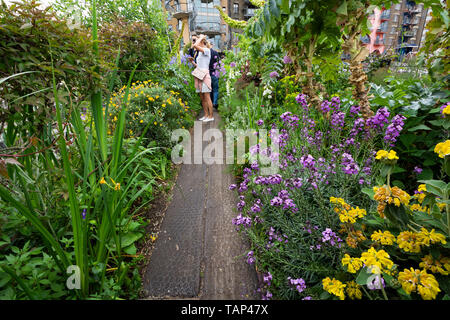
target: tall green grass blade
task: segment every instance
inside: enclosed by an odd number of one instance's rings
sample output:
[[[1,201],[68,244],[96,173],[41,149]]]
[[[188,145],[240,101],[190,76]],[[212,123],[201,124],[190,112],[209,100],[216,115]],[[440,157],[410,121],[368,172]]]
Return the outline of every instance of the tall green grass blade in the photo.
[[[103,113],[102,102],[102,95],[101,90],[98,86],[91,95],[91,105],[92,113],[94,120],[101,157],[102,161],[106,161],[107,157],[106,125]],[[94,56],[96,60],[97,64],[94,70],[98,74],[100,70],[98,65],[99,59],[98,34],[97,17],[96,0],[92,0],[92,27],[93,49]]]
[[[128,80],[127,87],[124,95],[124,99],[122,103],[122,107],[119,116],[119,120],[115,132],[113,142],[112,160],[111,171],[111,176],[115,177],[120,161],[121,153],[123,142],[125,126],[126,114],[128,98],[130,85],[136,69],[138,67],[138,63],[134,68]]]
[[[53,58],[52,60],[52,72],[53,90],[58,128],[60,134],[58,143],[61,154],[69,196],[69,201],[72,223],[73,232],[76,263],[80,270],[81,291],[83,296],[87,296],[89,288],[88,286],[87,261],[85,261],[85,252],[86,248],[83,246],[85,242],[83,238],[85,236],[82,231],[82,218],[77,198],[75,191],[73,174],[66,147],[66,143],[63,134],[64,130],[62,124],[61,110],[57,92],[56,82],[53,65]]]

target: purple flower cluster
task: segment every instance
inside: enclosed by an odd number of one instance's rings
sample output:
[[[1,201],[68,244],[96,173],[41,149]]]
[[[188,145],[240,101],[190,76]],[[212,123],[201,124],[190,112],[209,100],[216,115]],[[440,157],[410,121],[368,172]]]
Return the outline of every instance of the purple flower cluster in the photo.
[[[246,217],[241,214],[240,213],[237,217],[232,219],[232,223],[238,228],[236,228],[238,231],[241,225],[245,227],[246,228],[250,228],[252,225],[252,219],[248,217]]]
[[[324,100],[321,105],[321,111],[324,113],[326,113],[330,111],[330,107],[331,103],[328,100]]]
[[[289,283],[290,285],[294,286],[299,293],[302,293],[306,288],[306,284],[304,280],[305,279],[300,278],[296,279],[292,279],[291,277],[288,277]]]
[[[382,130],[383,126],[389,122],[389,118],[388,120],[390,114],[387,108],[383,106],[383,108],[378,109],[377,113],[373,116],[371,118],[367,119],[367,125],[371,128],[380,131]]]
[[[423,169],[417,166],[415,166],[413,172],[413,173],[417,174],[417,175],[422,173]]]
[[[360,111],[360,106],[356,105],[355,106],[351,106],[349,112],[352,117],[358,115]]]
[[[255,184],[260,185],[276,185],[281,184],[282,180],[282,178],[280,174],[273,174],[275,175],[263,176],[257,176],[254,181]]]
[[[307,100],[307,96],[304,94],[300,94],[298,95],[297,95],[295,99],[297,103],[301,104],[303,106],[301,107],[307,108],[308,104],[306,98]]]
[[[213,64],[213,68],[214,70],[213,75],[217,78],[219,78],[225,75],[226,73],[226,71],[223,63],[220,59],[218,62],[214,62]]]
[[[341,104],[340,97],[338,96],[333,96],[331,100],[331,108],[337,111],[340,109],[340,102]]]
[[[346,113],[338,111],[340,112],[333,113],[331,117],[331,126],[336,130],[340,130],[344,127],[345,121],[345,114]]]
[[[235,66],[236,68],[236,63],[235,62],[231,62],[230,65],[230,67],[234,68]]]
[[[261,119],[260,118],[257,122],[257,125],[260,126],[264,125],[264,121]]]
[[[333,246],[337,245],[340,249],[341,246],[342,245],[339,243],[343,241],[337,236],[335,232],[331,231],[333,230],[329,228],[326,228],[322,233],[322,240],[321,238],[322,243],[328,243],[332,246]]]
[[[250,265],[254,264],[255,262],[254,256],[254,252],[253,251],[249,251],[247,254],[247,258],[246,262]]]
[[[315,160],[313,156],[309,154],[306,156],[302,156],[300,159],[300,163],[306,168],[311,169],[315,168]]]
[[[359,170],[359,168],[358,166],[351,155],[347,153],[343,153],[342,156],[342,160],[341,165],[342,163],[342,169],[345,174],[351,175],[358,174]]]
[[[292,128],[296,128],[298,127],[299,117],[296,115],[294,115],[290,112],[284,112],[280,117],[283,121],[286,124]],[[284,133],[287,134],[287,132]]]
[[[388,126],[385,133],[384,140],[392,145],[390,147],[394,146],[394,141],[395,143],[402,130],[404,125],[404,120],[407,118],[399,114],[393,117],[391,122]]]

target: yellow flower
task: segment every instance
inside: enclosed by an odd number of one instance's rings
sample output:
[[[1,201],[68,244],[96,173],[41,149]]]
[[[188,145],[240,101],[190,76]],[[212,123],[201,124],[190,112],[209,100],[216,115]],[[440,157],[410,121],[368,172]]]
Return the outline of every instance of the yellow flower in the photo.
[[[399,273],[398,280],[402,286],[403,290],[409,294],[412,292],[418,292],[424,300],[430,300],[435,299],[437,295],[441,290],[439,289],[439,285],[434,276],[430,274],[428,274],[426,270],[413,269],[411,266],[410,270],[406,269],[402,272]]]
[[[372,246],[370,249],[366,251],[361,254],[361,260],[369,269],[373,273],[379,273],[383,271],[389,271],[393,266],[393,262],[390,258],[389,254],[383,250],[376,251]]]
[[[340,298],[340,300],[344,300],[345,298],[344,289],[346,286],[346,284],[344,284],[340,281],[335,279],[331,279],[328,277],[322,280],[323,288],[326,291]]]
[[[157,125],[157,122],[155,120],[154,125]]]
[[[166,106],[166,104],[162,104],[162,107],[165,108]]]
[[[419,253],[421,250],[421,242],[419,239],[418,234],[415,233],[410,231],[403,231],[398,235],[397,240],[398,245],[400,249],[404,250],[406,252]]]
[[[435,147],[434,152],[438,154],[440,158],[444,158],[446,155],[450,154],[450,140],[446,140],[445,142],[438,143]]]
[[[379,187],[374,187],[373,189],[375,193],[374,198],[378,203],[377,210],[380,216],[380,217],[384,218],[384,210],[388,204],[393,204],[398,207],[402,204],[406,206],[408,205],[411,197],[410,195],[401,189],[395,186],[391,188],[386,185]]]
[[[431,244],[437,243],[446,244],[445,236],[439,233],[436,233],[434,228],[430,231],[424,228],[421,228],[421,230],[417,235],[418,240],[422,246],[423,245],[429,246],[431,242]]]
[[[419,267],[423,268],[424,269],[429,270],[433,273],[439,273],[443,275],[449,275],[450,273],[450,259],[446,257],[442,257],[438,260],[434,259],[431,254],[429,254],[422,258],[422,262],[420,262]]]
[[[345,254],[341,261],[342,265],[347,267],[348,272],[352,273],[356,273],[362,266],[363,262],[358,258],[353,258],[351,257],[347,254]]]
[[[378,160],[397,160],[399,159],[395,151],[393,150],[388,151],[390,152],[383,150],[379,150],[377,153],[375,158]]]
[[[99,182],[101,184],[106,184],[106,182],[104,178],[105,177],[102,177]]]
[[[116,183],[111,177],[110,179],[114,185],[114,190],[118,191],[119,189],[120,191],[120,183]]]
[[[371,239],[374,241],[381,243],[383,245],[393,245],[396,240],[395,236],[390,233],[389,231],[385,231],[383,232],[380,230],[378,230],[371,235]]]
[[[348,294],[349,298],[353,300],[356,299],[362,299],[362,292],[360,289],[360,285],[358,285],[355,281],[351,280],[353,281],[347,282],[346,293]]]
[[[450,104],[447,104],[445,108],[442,110],[442,114],[445,115],[450,115]]]
[[[140,120],[140,123],[143,123],[144,121],[145,120]]]

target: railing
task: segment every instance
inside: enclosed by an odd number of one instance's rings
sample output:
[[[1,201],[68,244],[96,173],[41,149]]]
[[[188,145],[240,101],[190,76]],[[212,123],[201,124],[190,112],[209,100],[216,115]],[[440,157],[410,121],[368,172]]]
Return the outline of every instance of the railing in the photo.
[[[412,37],[416,34],[412,31],[406,31],[402,34],[406,37]]]
[[[221,24],[217,22],[199,22],[194,25],[194,30],[198,33],[213,34],[217,34],[226,33],[226,28],[224,31]]]
[[[166,9],[170,12],[173,17],[178,18],[182,16],[185,16],[192,12],[193,8],[193,2],[188,0],[186,1],[173,1],[173,3],[170,2],[172,1],[166,1],[165,5]]]

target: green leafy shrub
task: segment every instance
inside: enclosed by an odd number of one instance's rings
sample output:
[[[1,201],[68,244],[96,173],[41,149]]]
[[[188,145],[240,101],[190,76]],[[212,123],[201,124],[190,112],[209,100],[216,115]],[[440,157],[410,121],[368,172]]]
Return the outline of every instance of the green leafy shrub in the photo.
[[[186,102],[181,99],[179,93],[165,88],[151,81],[137,82],[130,88],[130,93],[127,106],[128,120],[128,129],[126,133],[126,137],[138,137],[142,135],[146,127],[148,127],[145,137],[151,141],[156,141],[158,146],[167,147],[171,146],[170,139],[172,130],[190,128],[193,124],[193,114]],[[121,88],[118,92],[113,94],[110,101],[109,115],[110,123],[110,132],[114,130],[116,121],[118,121],[118,116],[117,112],[120,101],[123,99],[125,88]]]

